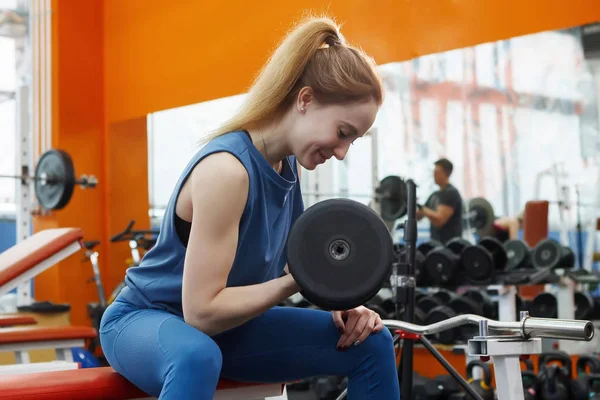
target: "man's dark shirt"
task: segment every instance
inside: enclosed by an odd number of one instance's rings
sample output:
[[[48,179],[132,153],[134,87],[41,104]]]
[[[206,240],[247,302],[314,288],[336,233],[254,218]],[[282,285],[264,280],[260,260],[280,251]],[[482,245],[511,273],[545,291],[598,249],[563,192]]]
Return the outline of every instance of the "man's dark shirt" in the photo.
[[[442,204],[450,207],[454,209],[454,213],[446,223],[446,224],[438,228],[431,223],[431,239],[439,241],[444,244],[453,238],[462,236],[463,223],[462,220],[463,210],[462,197],[456,188],[449,183],[448,186],[433,193],[427,200],[425,205],[435,211],[437,210],[438,206]]]

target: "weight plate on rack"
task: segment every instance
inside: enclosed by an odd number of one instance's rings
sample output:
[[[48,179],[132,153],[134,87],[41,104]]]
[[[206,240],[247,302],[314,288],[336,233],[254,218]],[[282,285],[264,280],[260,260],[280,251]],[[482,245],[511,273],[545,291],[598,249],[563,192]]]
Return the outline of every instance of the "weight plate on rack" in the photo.
[[[506,268],[507,260],[507,255],[503,245],[499,240],[494,237],[484,237],[479,241],[479,245],[487,249],[491,254],[493,259],[494,265],[494,270],[503,270]]]
[[[448,285],[454,282],[458,276],[459,272],[459,257],[450,250],[442,247],[438,247],[430,251],[426,258],[425,268],[430,281],[435,285]]]
[[[561,245],[556,241],[550,238],[548,238],[539,242],[532,251],[531,255],[533,266],[536,268],[558,268],[561,260],[563,250]]]
[[[474,284],[490,284],[494,275],[494,264],[492,255],[488,250],[478,244],[477,246],[472,246],[466,249],[461,253],[460,262],[464,269],[467,279]]]
[[[419,250],[423,255],[427,256],[429,252],[436,248],[442,247],[443,248],[444,247],[442,243],[438,241],[434,240],[429,240],[424,242],[423,242],[417,246],[417,250]]]
[[[407,194],[406,183],[398,176],[392,175],[386,177],[381,180],[377,189],[376,188],[376,193],[381,205],[381,216],[384,221],[393,221],[406,215],[407,211]]]
[[[442,306],[443,304],[440,300],[436,298],[429,295],[423,297],[416,302],[416,306],[421,309],[424,313],[427,313],[433,309],[439,306]]]
[[[516,239],[512,239],[504,242],[504,248],[506,252],[508,260],[507,261],[507,269],[510,270],[529,267],[530,261],[530,250],[528,246],[524,241]]]
[[[574,294],[575,316],[575,319],[584,320],[591,319],[594,309],[595,303],[593,297],[586,293],[576,291]]]
[[[549,318],[558,318],[558,309],[557,300],[555,296],[550,293],[544,292],[535,297],[532,302],[530,308],[529,312],[532,317]]]
[[[458,315],[452,309],[445,305],[441,305],[430,310],[426,317],[425,322],[428,325],[443,321]],[[457,330],[453,328],[431,335],[428,335],[436,340],[442,344],[450,345],[455,343],[457,338]]]
[[[76,181],[73,163],[71,158],[66,152],[56,149],[51,149],[42,154],[37,164],[35,171],[35,180],[34,184],[35,194],[40,206],[44,209],[49,210],[59,210],[65,207],[71,199]]]

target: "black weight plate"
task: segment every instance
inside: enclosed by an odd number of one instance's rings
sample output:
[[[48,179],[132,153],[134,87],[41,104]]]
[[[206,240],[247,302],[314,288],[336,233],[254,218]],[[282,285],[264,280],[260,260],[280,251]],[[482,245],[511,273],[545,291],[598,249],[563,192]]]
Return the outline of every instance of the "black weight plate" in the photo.
[[[530,260],[530,250],[528,246],[524,241],[516,239],[512,239],[504,242],[504,248],[506,252],[507,256],[507,269],[510,270],[521,268],[525,268],[529,266]]]
[[[562,251],[561,260],[559,266],[561,268],[565,268],[567,269],[574,268],[575,264],[575,255],[573,251],[570,247],[566,246],[562,246]]]
[[[587,293],[576,291],[574,294],[575,316],[575,319],[583,320],[587,320],[592,318],[592,314],[595,306],[593,297]]]
[[[439,306],[442,306],[443,304],[440,300],[434,297],[430,296],[426,296],[416,301],[416,306],[420,309],[426,314],[433,309]]]
[[[464,292],[461,297],[470,299],[474,301],[480,305],[483,313],[481,315],[487,318],[493,319],[497,319],[498,311],[498,304],[494,302],[488,294],[485,289],[478,290],[474,289],[469,289]]]
[[[555,268],[560,267],[560,261],[563,253],[562,246],[555,240],[549,238],[541,241],[534,247],[531,254],[533,266],[537,268]]]
[[[459,237],[460,238],[454,238],[447,242],[445,247],[450,250],[454,253],[458,255],[460,255],[464,249],[468,248],[469,247],[473,245],[467,240]]]
[[[541,293],[533,299],[530,308],[529,312],[532,317],[549,318],[557,318],[558,312],[557,307],[558,307],[556,298],[553,294],[549,293]]]
[[[447,303],[448,305],[457,315],[472,314],[484,316],[483,308],[481,304],[472,299],[467,296],[462,296],[460,297],[455,297]],[[466,341],[472,338],[478,334],[478,326],[476,325],[468,324],[457,327],[458,335],[462,340]]]
[[[446,289],[438,289],[437,291],[431,294],[431,296],[440,300],[442,304],[447,304],[452,300],[457,297],[456,293],[450,291]]]
[[[444,305],[433,308],[427,314],[425,320],[425,324],[428,325],[443,321],[458,315],[450,308]],[[456,343],[457,333],[456,329],[452,328],[438,333],[426,336],[431,337],[439,342],[439,343],[448,345]]]
[[[75,184],[75,173],[72,160],[68,154],[62,150],[52,149],[42,153],[35,170],[35,181],[34,185],[36,197],[41,207],[47,210],[58,210],[64,208],[71,199]]]
[[[475,228],[480,237],[490,235],[493,229],[494,215],[493,207],[490,202],[483,198],[474,198],[468,202],[468,216],[471,227]]]
[[[467,279],[474,284],[490,284],[494,274],[494,262],[491,253],[486,249],[478,245],[476,246],[472,246],[464,250],[461,254],[460,259],[460,263],[464,268]]]
[[[384,178],[380,181],[379,186],[376,190],[377,196],[379,197],[381,206],[381,217],[387,221],[393,221],[406,215],[407,209],[407,194],[406,183],[398,176],[392,175]]]
[[[503,270],[506,268],[507,260],[507,255],[502,242],[497,239],[493,237],[484,237],[479,241],[479,245],[480,245],[487,249],[492,255],[494,263],[494,270]]]
[[[451,251],[445,248],[437,248],[431,251],[430,251],[426,258],[425,267],[430,281],[437,285],[447,285],[454,282],[458,276],[459,270],[459,257]]]
[[[419,250],[423,255],[427,256],[430,251],[436,248],[440,247],[444,247],[442,243],[438,241],[434,240],[430,240],[422,243],[417,246],[417,250]]]
[[[417,287],[421,287],[426,286],[428,282],[428,278],[427,273],[424,266],[426,261],[426,258],[420,251],[416,250],[415,253],[415,275],[416,283]]]
[[[349,199],[329,199],[317,203],[305,210],[295,222],[288,237],[287,250],[289,268],[297,283],[303,290],[303,295],[312,303],[324,309],[335,310],[346,310],[362,305],[376,293],[389,273],[392,264],[393,244],[388,230],[381,218],[367,206]]]

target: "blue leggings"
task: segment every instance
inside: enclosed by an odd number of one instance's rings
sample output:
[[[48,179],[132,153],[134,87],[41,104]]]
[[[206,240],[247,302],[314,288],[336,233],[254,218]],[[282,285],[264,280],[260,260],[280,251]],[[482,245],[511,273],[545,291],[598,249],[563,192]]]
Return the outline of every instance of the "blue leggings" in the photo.
[[[343,352],[336,349],[340,334],[334,324],[330,312],[309,309],[276,307],[238,327],[211,337],[185,323],[182,318],[162,310],[143,309],[117,298],[105,312],[100,329],[100,340],[106,358],[114,369],[146,393],[163,400],[212,399],[219,377],[239,381],[268,382],[287,382],[320,375],[348,376],[348,400],[398,400],[400,396],[391,333],[386,329],[370,335],[364,342]]]

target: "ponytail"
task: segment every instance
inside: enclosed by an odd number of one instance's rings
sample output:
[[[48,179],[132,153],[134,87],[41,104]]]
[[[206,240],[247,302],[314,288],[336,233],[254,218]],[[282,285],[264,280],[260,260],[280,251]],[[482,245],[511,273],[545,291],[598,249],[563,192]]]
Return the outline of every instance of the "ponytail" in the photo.
[[[311,17],[289,32],[273,53],[256,78],[242,106],[235,115],[207,137],[206,141],[229,132],[247,128],[252,125],[281,114],[293,100],[302,87],[309,86],[314,90],[316,99],[324,103],[340,103],[353,101],[374,99],[380,106],[383,95],[382,84],[375,70],[375,63],[361,51],[346,45],[337,25],[333,20],[325,17]]]

